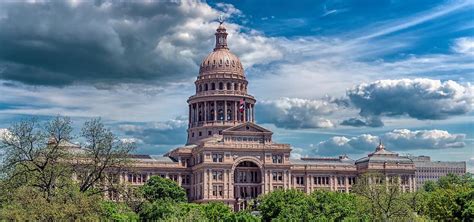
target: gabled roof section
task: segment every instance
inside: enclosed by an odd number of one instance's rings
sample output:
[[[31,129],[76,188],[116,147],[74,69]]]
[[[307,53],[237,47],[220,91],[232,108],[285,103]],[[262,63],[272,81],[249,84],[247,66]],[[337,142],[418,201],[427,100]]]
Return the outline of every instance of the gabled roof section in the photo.
[[[262,127],[256,124],[249,122],[248,122],[235,126],[231,127],[222,131],[223,133],[224,134],[230,132],[249,132],[266,133],[273,134],[273,132]]]

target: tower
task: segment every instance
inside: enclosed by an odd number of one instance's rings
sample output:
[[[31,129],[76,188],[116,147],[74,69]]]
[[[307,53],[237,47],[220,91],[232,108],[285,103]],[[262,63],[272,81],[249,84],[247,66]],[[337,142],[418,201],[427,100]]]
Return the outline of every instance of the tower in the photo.
[[[227,43],[227,31],[221,20],[215,34],[215,48],[201,63],[198,77],[195,82],[196,92],[188,100],[189,115],[188,134],[187,144],[192,144],[198,141],[212,136],[216,134],[221,134],[222,130],[234,126],[247,122],[254,122],[255,113],[254,112],[255,98],[247,93],[247,88],[248,82],[245,76],[243,67],[238,57],[230,52]]]

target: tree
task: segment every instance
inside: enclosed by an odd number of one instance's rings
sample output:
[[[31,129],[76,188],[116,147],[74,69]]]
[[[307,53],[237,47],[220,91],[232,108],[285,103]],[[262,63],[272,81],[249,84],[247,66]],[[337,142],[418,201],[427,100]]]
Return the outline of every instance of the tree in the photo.
[[[129,158],[129,153],[135,149],[135,144],[121,141],[108,129],[104,125],[99,118],[85,122],[81,135],[86,142],[82,149],[83,152],[76,155],[74,159],[74,171],[78,178],[81,192],[85,192],[93,188],[98,192],[102,192],[110,190],[115,190],[119,181],[118,177],[128,167],[130,162]]]
[[[165,199],[166,200],[171,200],[175,202],[186,202],[187,198],[185,190],[181,187],[175,182],[169,179],[163,178],[159,176],[152,176],[141,188],[143,195],[149,202],[153,202],[159,200]]]
[[[110,219],[114,221],[138,221],[139,219],[138,215],[127,206],[126,204],[108,201],[102,201],[101,204],[102,217],[105,218]]]
[[[308,212],[310,212],[308,208],[308,199],[306,195],[302,192],[298,190],[290,189],[292,190],[285,190],[279,189],[272,192],[259,197],[259,203],[258,209],[261,213],[263,220],[268,221],[273,219],[284,220],[309,220],[308,216]]]
[[[69,185],[58,188],[53,192],[56,194],[48,199],[44,196],[42,191],[34,187],[27,185],[18,187],[11,191],[8,201],[4,202],[0,210],[0,221],[6,220],[15,221],[74,221],[78,220],[95,221],[100,220],[102,214],[99,203],[101,200],[101,195],[88,195],[79,191],[79,187],[70,180],[69,179],[68,184]]]
[[[437,220],[463,220],[468,221],[474,218],[474,181],[471,175],[467,174],[463,176],[459,176],[451,174],[448,175],[439,179],[433,189],[426,193],[426,202],[423,208],[420,209],[420,213],[429,216],[430,219]]]
[[[413,216],[413,211],[410,207],[410,200],[408,195],[402,192],[401,192],[398,178],[389,178],[388,181],[384,174],[373,173],[369,173],[360,176],[353,188],[354,192],[360,196],[360,206],[368,206],[365,210],[371,220],[381,220],[385,221],[390,220],[410,220]]]
[[[232,220],[232,216],[233,214],[229,206],[226,205],[220,202],[210,202],[212,203],[205,204],[203,207],[203,215],[210,221],[228,221]]]
[[[66,117],[62,117],[58,116],[42,125],[35,119],[31,119],[23,120],[12,125],[4,135],[0,139],[0,148],[3,152],[3,161],[1,166],[1,170],[7,179],[6,184],[14,188],[27,184],[32,186],[38,188],[48,202],[54,195],[55,189],[60,188],[64,186],[63,181],[67,178],[71,176],[69,166],[60,160],[66,159],[69,153],[60,145],[71,138],[71,133],[72,129],[70,119]]]
[[[429,180],[430,181],[426,181],[423,186],[423,190],[427,192],[431,192],[435,190],[437,187],[437,183],[433,181]]]
[[[357,218],[361,219],[364,218],[364,215],[359,213],[358,209],[356,196],[352,194],[318,190],[312,193],[309,197],[309,207],[311,211],[309,212],[313,214],[313,218],[330,220],[331,221],[341,221],[345,219],[353,219]]]

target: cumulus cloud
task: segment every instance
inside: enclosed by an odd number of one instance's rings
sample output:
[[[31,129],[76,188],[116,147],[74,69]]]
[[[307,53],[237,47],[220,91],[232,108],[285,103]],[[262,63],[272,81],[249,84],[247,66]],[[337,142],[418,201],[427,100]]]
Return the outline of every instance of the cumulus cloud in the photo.
[[[361,117],[371,118],[383,116],[407,116],[421,120],[434,120],[445,119],[451,116],[466,114],[472,110],[474,103],[474,87],[469,84],[463,85],[451,80],[445,81],[419,78],[419,79],[380,80],[375,82],[359,84],[347,91],[347,95],[352,105],[359,109]],[[365,125],[359,121],[352,120],[345,123],[347,125],[361,126]]]
[[[314,150],[315,153],[322,155],[332,155],[344,153],[351,153],[355,154],[373,151],[379,142],[381,139],[388,150],[402,151],[418,149],[437,149],[460,148],[465,147],[466,143],[465,140],[466,134],[452,134],[446,131],[434,129],[432,130],[421,130],[395,129],[395,130],[385,133],[379,136],[368,134],[364,134],[352,137],[336,136],[319,143]]]
[[[336,102],[324,99],[320,100],[314,100],[294,98],[283,98],[276,100],[269,100],[260,102],[257,110],[258,120],[261,123],[272,123],[278,127],[291,129],[306,128],[330,128],[334,126],[334,123],[329,120],[322,117],[322,116],[329,115],[340,109],[339,105]]]
[[[186,136],[187,118],[183,117],[180,117],[175,119],[162,122],[145,123],[139,124],[140,123],[119,124],[117,128],[127,136],[132,138],[136,141],[142,143],[140,146],[145,149],[147,148],[142,146],[171,145],[183,144],[186,143]]]
[[[469,55],[474,56],[474,38],[472,37],[463,37],[455,40],[453,47],[452,47],[454,51],[460,53]]]
[[[214,39],[213,34],[217,26],[216,18],[222,13],[228,16],[241,13],[237,8],[227,4],[219,4],[220,10],[214,9],[204,2],[184,1],[180,2],[160,1],[121,2],[117,1],[103,1],[97,2],[81,1],[74,5],[64,2],[47,1],[30,4],[10,2],[0,3],[0,25],[3,29],[0,33],[0,79],[12,80],[34,85],[47,85],[62,86],[76,83],[113,84],[134,82],[160,84],[183,81],[196,75],[200,61],[212,48]],[[269,61],[278,57],[278,51],[269,44],[269,40],[255,33],[243,33],[239,25],[228,23],[230,47],[250,66],[256,63]]]

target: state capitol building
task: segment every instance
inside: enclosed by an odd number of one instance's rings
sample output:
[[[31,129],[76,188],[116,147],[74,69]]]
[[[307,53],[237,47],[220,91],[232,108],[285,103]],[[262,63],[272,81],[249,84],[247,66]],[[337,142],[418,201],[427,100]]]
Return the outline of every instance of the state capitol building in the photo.
[[[120,176],[120,181],[132,185],[143,185],[151,175],[157,175],[174,180],[186,190],[190,202],[199,202],[220,201],[235,207],[240,201],[253,198],[276,189],[298,189],[308,193],[318,189],[349,193],[358,175],[368,172],[377,172],[389,177],[397,177],[402,190],[406,192],[414,191],[426,180],[435,179],[448,173],[462,174],[466,172],[466,162],[433,162],[427,157],[409,158],[387,150],[382,143],[374,148],[374,152],[363,158],[354,161],[345,155],[335,158],[310,158],[290,159],[291,148],[289,144],[274,143],[272,132],[256,124],[255,119],[256,99],[246,91],[248,84],[241,61],[228,49],[226,27],[221,23],[215,33],[216,41],[214,50],[201,62],[199,73],[195,82],[196,92],[188,100],[189,120],[186,145],[174,149],[162,156],[144,155],[134,155],[132,169]]]

